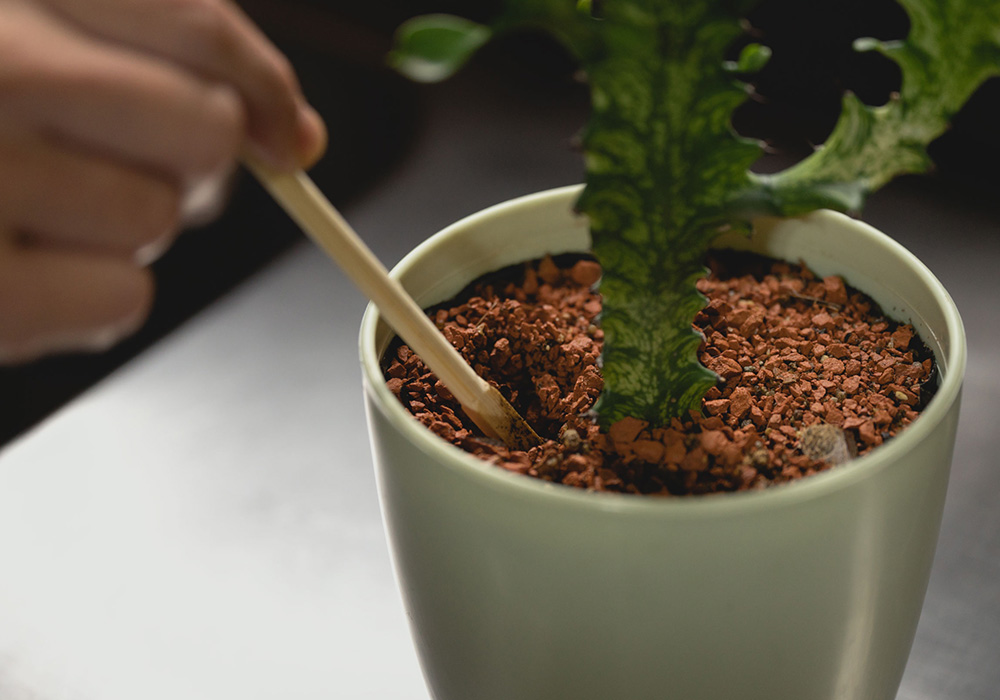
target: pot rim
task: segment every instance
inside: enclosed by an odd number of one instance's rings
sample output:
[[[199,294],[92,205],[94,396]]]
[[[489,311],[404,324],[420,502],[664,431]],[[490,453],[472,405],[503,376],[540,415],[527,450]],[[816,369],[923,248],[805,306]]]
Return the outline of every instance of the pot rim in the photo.
[[[967,350],[965,332],[958,309],[943,285],[915,255],[884,233],[867,224],[835,211],[819,210],[806,217],[829,217],[869,238],[875,238],[904,262],[931,292],[936,303],[943,309],[949,346],[945,357],[938,363],[942,381],[936,393],[917,419],[889,442],[854,460],[808,477],[758,490],[669,497],[588,491],[513,473],[477,458],[438,437],[410,414],[387,387],[382,375],[376,339],[379,315],[373,303],[368,304],[360,327],[359,350],[365,389],[383,415],[418,449],[434,458],[442,468],[479,482],[483,488],[530,500],[538,499],[568,507],[657,516],[706,517],[772,508],[823,498],[866,479],[889,466],[933,432],[945,418],[953,404],[959,400],[965,372]],[[570,204],[580,193],[583,185],[571,185],[526,195],[498,203],[458,220],[419,244],[392,269],[391,276],[399,278],[440,245],[485,220],[505,215],[508,210],[563,201]]]

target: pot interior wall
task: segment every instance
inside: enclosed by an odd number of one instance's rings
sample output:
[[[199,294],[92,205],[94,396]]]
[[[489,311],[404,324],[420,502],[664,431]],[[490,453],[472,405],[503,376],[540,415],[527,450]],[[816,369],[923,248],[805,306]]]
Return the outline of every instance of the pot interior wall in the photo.
[[[450,299],[478,277],[505,267],[551,254],[588,251],[591,241],[586,219],[571,212],[579,188],[570,187],[555,191],[565,202],[565,206],[551,206],[552,193],[542,193],[495,206],[460,221],[424,242],[394,268],[393,273],[419,304],[425,308]],[[380,319],[376,333],[376,346],[378,358],[383,355],[393,336],[391,329]]]
[[[908,252],[867,225],[832,212],[816,212],[806,217],[791,219],[762,218],[756,222],[753,237],[727,233],[718,239],[715,246],[747,250],[794,262],[804,261],[819,275],[841,274],[848,284],[873,297],[893,320],[911,323],[935,355],[943,375],[954,362],[952,336],[960,321],[952,316],[952,303],[928,270]],[[427,307],[451,298],[477,277],[512,264],[552,254],[588,251],[591,242],[585,219],[571,212],[579,188],[570,187],[498,205],[462,220],[419,246],[393,271],[421,306]],[[390,329],[380,321],[375,346],[380,358],[393,337]],[[552,197],[561,198],[565,206],[551,206]]]
[[[792,219],[763,218],[756,221],[753,236],[749,238],[735,234],[726,234],[716,241],[716,246],[756,252],[792,262],[803,261],[820,276],[839,275],[851,286],[872,297],[893,320],[912,324],[920,337],[933,352],[943,376],[957,362],[961,362],[965,355],[955,345],[956,336],[962,336],[961,322],[950,298],[927,268],[910,253],[893,241],[868,225],[834,212],[819,211],[804,217]]]

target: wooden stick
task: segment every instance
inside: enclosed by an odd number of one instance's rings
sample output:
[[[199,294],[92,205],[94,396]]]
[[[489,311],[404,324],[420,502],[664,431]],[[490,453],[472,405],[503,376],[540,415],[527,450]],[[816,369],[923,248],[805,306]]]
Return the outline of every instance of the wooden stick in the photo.
[[[497,389],[478,376],[397,281],[388,275],[387,270],[307,175],[301,170],[291,174],[281,173],[250,157],[244,157],[245,165],[298,225],[331,257],[362,292],[375,304],[387,322],[437,376],[455,397],[471,420],[487,435],[501,440],[511,449],[528,449],[542,441]]]

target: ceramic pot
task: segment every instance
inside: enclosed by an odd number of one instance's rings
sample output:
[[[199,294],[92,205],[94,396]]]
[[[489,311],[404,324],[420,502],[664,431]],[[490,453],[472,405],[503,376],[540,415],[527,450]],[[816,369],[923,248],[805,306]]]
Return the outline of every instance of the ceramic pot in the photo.
[[[852,462],[793,483],[757,492],[669,498],[586,492],[506,472],[471,457],[427,431],[385,387],[378,363],[392,336],[371,307],[363,320],[360,346],[370,427],[382,508],[394,564],[427,682],[436,700],[645,700],[889,700],[895,696],[917,625],[937,539],[955,436],[966,349],[960,317],[947,292],[920,261],[882,233],[840,214],[823,211],[798,219],[759,221],[752,239],[734,237],[724,243],[794,261],[804,260],[820,275],[838,274],[876,299],[891,317],[911,322],[937,357],[942,385],[921,416],[895,439]],[[580,189],[572,186],[497,205],[452,225],[411,252],[393,272],[424,307],[445,300],[483,273],[545,254],[588,250],[587,222],[570,211]]]

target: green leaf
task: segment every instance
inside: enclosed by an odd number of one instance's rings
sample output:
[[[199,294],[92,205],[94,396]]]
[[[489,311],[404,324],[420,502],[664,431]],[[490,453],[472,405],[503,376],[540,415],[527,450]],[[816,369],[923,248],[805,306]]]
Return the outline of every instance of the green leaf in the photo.
[[[593,4],[593,0],[577,0],[577,10],[589,16],[594,16],[595,8]]]
[[[606,390],[597,407],[603,425],[631,415],[659,425],[700,406],[702,396],[717,378],[696,360],[701,338],[691,329],[691,321],[705,302],[693,284],[704,274],[703,257],[722,220],[719,209],[734,187],[744,184],[746,170],[762,151],[757,144],[735,136],[729,123],[733,111],[747,95],[726,71],[721,56],[741,32],[738,16],[726,11],[719,2],[635,2],[606,3],[601,30],[602,49],[583,61],[593,94],[593,116],[583,136],[588,182],[577,206],[590,217],[594,253],[605,268],[600,288],[604,306],[601,322],[605,334],[603,364]]]
[[[395,39],[395,47],[388,57],[391,66],[413,80],[421,82],[436,82],[451,76],[492,36],[492,30],[486,26],[455,16],[444,14],[436,14],[417,17],[408,21],[398,28]]]
[[[883,42],[868,38],[855,41],[855,51],[876,50],[898,63],[902,73],[902,91],[883,106],[868,107],[850,93],[844,97],[841,117],[829,139],[816,152],[790,169],[771,176],[749,176],[747,187],[735,193],[731,205],[737,211],[793,215],[821,207],[858,211],[867,195],[899,174],[925,172],[932,164],[925,147],[947,129],[949,122],[983,81],[1000,73],[1000,2],[977,0],[899,0],[911,19],[911,31],[905,41]]]
[[[772,53],[770,47],[755,43],[751,43],[743,48],[737,61],[724,63],[724,67],[730,72],[747,74],[759,72],[764,67],[771,57]]]

